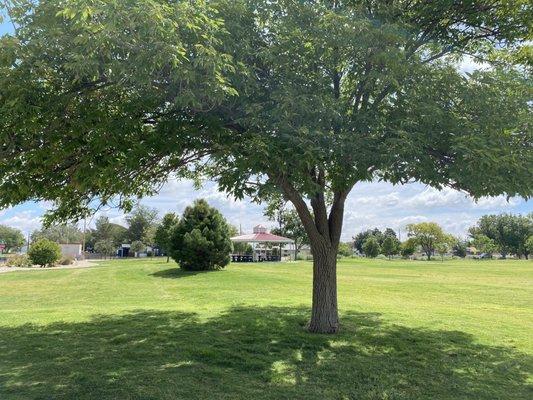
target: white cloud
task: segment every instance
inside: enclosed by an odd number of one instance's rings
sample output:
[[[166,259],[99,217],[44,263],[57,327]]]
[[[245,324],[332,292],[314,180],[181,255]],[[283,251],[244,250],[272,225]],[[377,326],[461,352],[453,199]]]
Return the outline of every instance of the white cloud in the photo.
[[[487,197],[481,198],[477,202],[471,197],[454,189],[446,188],[439,190],[432,188],[426,188],[423,192],[419,193],[404,201],[404,206],[414,208],[421,209],[444,207],[455,207],[476,208],[486,210],[498,208],[505,208],[514,206],[519,203],[517,199],[510,199],[508,202],[504,196],[500,196],[491,198]]]
[[[518,212],[526,213],[531,211],[530,203],[517,199],[511,199],[508,203],[504,197],[482,198],[477,203],[471,198],[460,192],[450,189],[437,190],[421,184],[409,184],[402,186],[396,186],[383,182],[367,182],[356,185],[346,202],[343,232],[343,240],[348,240],[354,235],[362,230],[376,227],[383,229],[388,227],[405,232],[405,225],[425,221],[434,221],[442,225],[448,232],[458,235],[465,235],[468,228],[474,224],[480,216],[487,213]],[[171,180],[161,188],[160,194],[141,200],[142,204],[156,208],[161,216],[167,212],[175,212],[179,214],[196,199],[205,198],[213,206],[219,209],[228,221],[237,227],[242,226],[243,232],[250,232],[255,224],[262,224],[270,228],[276,225],[263,216],[264,205],[253,203],[249,199],[237,200],[219,191],[215,183],[207,182],[198,191],[190,180]],[[40,227],[40,215],[51,205],[47,204],[29,204],[0,212],[0,222],[16,227],[26,232]],[[107,215],[112,222],[125,225],[125,214],[118,209],[106,208],[89,221],[89,226],[94,226],[94,222],[99,215]]]
[[[109,220],[112,223],[124,226],[128,225],[127,224],[126,219],[124,214],[122,214],[114,217],[110,217]]]
[[[454,190],[446,188],[440,191],[432,188],[427,188],[426,190],[412,197],[405,200],[404,205],[413,208],[427,208],[451,206],[457,206],[465,203],[466,198],[464,194]]]
[[[469,56],[465,56],[459,63],[457,66],[458,70],[464,73],[471,73],[477,70],[487,70],[491,68],[490,64],[477,60]]]
[[[357,206],[374,206],[376,205],[390,207],[394,207],[400,203],[400,196],[398,192],[392,192],[392,193],[381,195],[373,195],[355,197],[348,200],[349,205],[356,207]]]
[[[376,227],[382,229],[389,227],[404,232],[407,224],[428,221],[433,221],[441,224],[446,231],[455,235],[465,236],[469,227],[473,225],[481,215],[488,213],[519,212],[521,205],[525,204],[522,200],[514,198],[508,201],[502,196],[491,198],[482,198],[477,201],[464,193],[448,188],[439,191],[421,184],[409,184],[402,186],[395,186],[382,182],[377,183],[365,183],[358,185],[347,199],[343,233],[343,240],[347,240],[358,232]]]
[[[483,209],[487,209],[508,208],[513,207],[519,204],[520,200],[516,198],[510,198],[508,201],[505,196],[499,196],[495,197],[485,197],[481,198],[476,202],[474,202],[474,207]]]
[[[428,221],[428,217],[424,215],[409,215],[407,216],[398,218],[394,220],[392,221],[394,221],[396,226],[400,227],[404,227],[409,224],[424,222]]]
[[[13,227],[19,229],[25,233],[29,233],[41,227],[41,217],[37,215],[32,211],[23,211],[15,214],[10,217],[1,219],[0,224],[2,224]]]
[[[478,217],[475,217],[466,213],[458,213],[460,214],[446,215],[442,216],[440,223],[444,227],[445,231],[459,237],[466,237],[469,228],[477,223]]]

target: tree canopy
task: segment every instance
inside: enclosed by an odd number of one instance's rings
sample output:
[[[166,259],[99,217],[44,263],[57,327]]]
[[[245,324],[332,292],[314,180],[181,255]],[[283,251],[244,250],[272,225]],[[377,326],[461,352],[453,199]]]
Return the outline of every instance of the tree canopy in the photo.
[[[127,234],[128,230],[121,225],[110,222],[109,217],[105,216],[100,216],[95,223],[95,228],[91,232],[91,239],[94,244],[100,242],[111,243],[115,248],[125,241]]]
[[[155,231],[158,221],[158,210],[139,204],[137,204],[133,210],[125,217],[128,224],[127,232],[127,236],[130,241],[140,241],[146,244],[153,244],[147,242],[153,242]]]
[[[111,256],[115,254],[117,250],[117,247],[114,242],[110,239],[102,239],[96,242],[95,241],[94,248],[95,252],[102,254],[105,259],[107,256]]]
[[[474,238],[472,243],[476,249],[482,253],[485,253],[491,255],[495,252],[500,250],[497,243],[492,239],[487,236],[482,234],[477,234]]]
[[[370,236],[364,241],[363,246],[363,252],[367,257],[374,258],[378,256],[381,250],[381,248],[379,242],[376,237],[372,236]]]
[[[400,243],[396,236],[389,235],[385,235],[385,236],[381,245],[381,249],[384,255],[388,256],[390,259],[394,255],[398,253],[400,249]]]
[[[31,234],[31,240],[32,242],[36,241],[40,239],[47,239],[54,242],[59,243],[82,243],[83,237],[83,232],[79,229],[77,225],[72,223],[70,224],[59,224],[53,225],[49,227],[34,231]]]
[[[271,230],[273,234],[290,238],[294,240],[295,252],[295,260],[298,256],[298,254],[302,247],[309,244],[309,239],[306,231],[296,211],[285,201],[278,196],[274,196],[269,202],[265,210],[264,215],[268,217],[270,221],[276,221],[279,225]]]
[[[399,242],[395,231],[391,228],[386,228],[383,232],[377,228],[373,228],[375,229],[370,229],[363,231],[359,233],[353,237],[354,245],[355,249],[360,253],[363,253],[363,245],[367,238],[371,236],[375,237],[381,247],[387,237],[391,237],[393,242]]]
[[[411,237],[407,240],[401,244],[400,253],[402,257],[407,258],[408,258],[414,254],[418,246],[415,239]]]
[[[25,238],[21,231],[15,228],[10,227],[5,225],[0,225],[0,244],[4,245],[2,252],[8,253],[13,250],[17,250],[25,244]]]
[[[157,226],[154,237],[155,244],[167,255],[167,263],[169,259],[171,248],[171,238],[172,230],[179,221],[178,216],[174,213],[166,213],[162,219],[161,223]]]
[[[416,224],[411,224],[407,226],[408,234],[422,249],[422,250],[426,255],[429,261],[438,247],[440,250],[447,249],[442,252],[445,253],[454,240],[454,238],[446,234],[438,224],[434,222],[424,222]]]
[[[355,184],[377,178],[397,184],[416,180],[437,188],[448,186],[478,197],[487,195],[530,196],[533,191],[531,138],[531,5],[527,0],[500,1],[350,0],[225,0],[169,1],[8,0],[16,32],[0,38],[0,208],[32,199],[52,201],[55,205],[46,220],[80,218],[101,204],[114,203],[129,208],[133,197],[154,193],[170,175],[214,178],[221,189],[238,197],[247,195],[259,200],[281,192],[295,207],[309,236],[314,258],[312,331],[331,332],[338,330],[336,291],[336,256],[341,234],[345,199]],[[490,68],[465,75],[456,66],[466,56],[489,63]]]
[[[475,226],[471,227],[469,231],[474,240],[477,236],[482,235],[492,240],[504,257],[509,253],[519,256],[523,256],[528,257],[529,253],[526,243],[529,236],[533,235],[533,213],[527,216],[507,214],[485,215],[481,217]]]
[[[193,169],[191,162],[210,158],[211,176],[219,180],[222,188],[236,194],[260,195],[272,185],[294,198],[296,193],[311,197],[327,189],[336,194],[337,203],[356,182],[377,177],[398,183],[415,179],[436,187],[451,186],[476,196],[501,194],[530,196],[531,192],[530,109],[529,64],[515,69],[529,45],[531,9],[526,1],[498,2],[479,0],[468,2],[384,1],[196,1],[156,2],[145,0],[95,3],[88,0],[44,0],[37,3],[23,1],[11,2],[10,15],[17,27],[16,33],[2,37],[0,72],[0,180],[0,204],[6,207],[32,198],[56,201],[55,217],[83,216],[93,199],[105,202],[120,196],[120,205],[127,205],[127,197],[152,193],[169,174]],[[453,64],[466,54],[492,62],[495,68],[464,75]]]

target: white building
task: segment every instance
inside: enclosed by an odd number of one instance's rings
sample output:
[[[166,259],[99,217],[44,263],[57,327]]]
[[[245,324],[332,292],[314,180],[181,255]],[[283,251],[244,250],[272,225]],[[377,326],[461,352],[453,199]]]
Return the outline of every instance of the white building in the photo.
[[[60,243],[59,245],[61,249],[61,253],[63,257],[72,257],[76,259],[81,259],[82,257],[82,244],[80,243],[74,243],[64,244]]]

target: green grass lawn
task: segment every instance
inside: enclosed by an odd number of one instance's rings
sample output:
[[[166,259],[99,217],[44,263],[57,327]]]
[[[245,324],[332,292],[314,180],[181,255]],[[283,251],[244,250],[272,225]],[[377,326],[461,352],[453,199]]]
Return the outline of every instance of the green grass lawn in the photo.
[[[533,365],[533,261],[468,261],[430,262],[343,260],[339,262],[339,296],[342,330],[337,336],[307,334],[304,328],[310,312],[311,266],[309,262],[277,264],[233,264],[223,271],[204,273],[185,273],[163,260],[107,261],[96,268],[0,273],[0,399],[422,399],[533,399],[531,380]]]

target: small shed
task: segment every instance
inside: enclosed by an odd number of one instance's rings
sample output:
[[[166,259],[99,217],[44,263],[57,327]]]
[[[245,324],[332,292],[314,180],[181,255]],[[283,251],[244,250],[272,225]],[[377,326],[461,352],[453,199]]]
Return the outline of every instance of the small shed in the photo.
[[[61,243],[59,244],[61,251],[61,253],[63,257],[72,257],[76,259],[81,259],[82,257],[82,244],[80,243]]]

